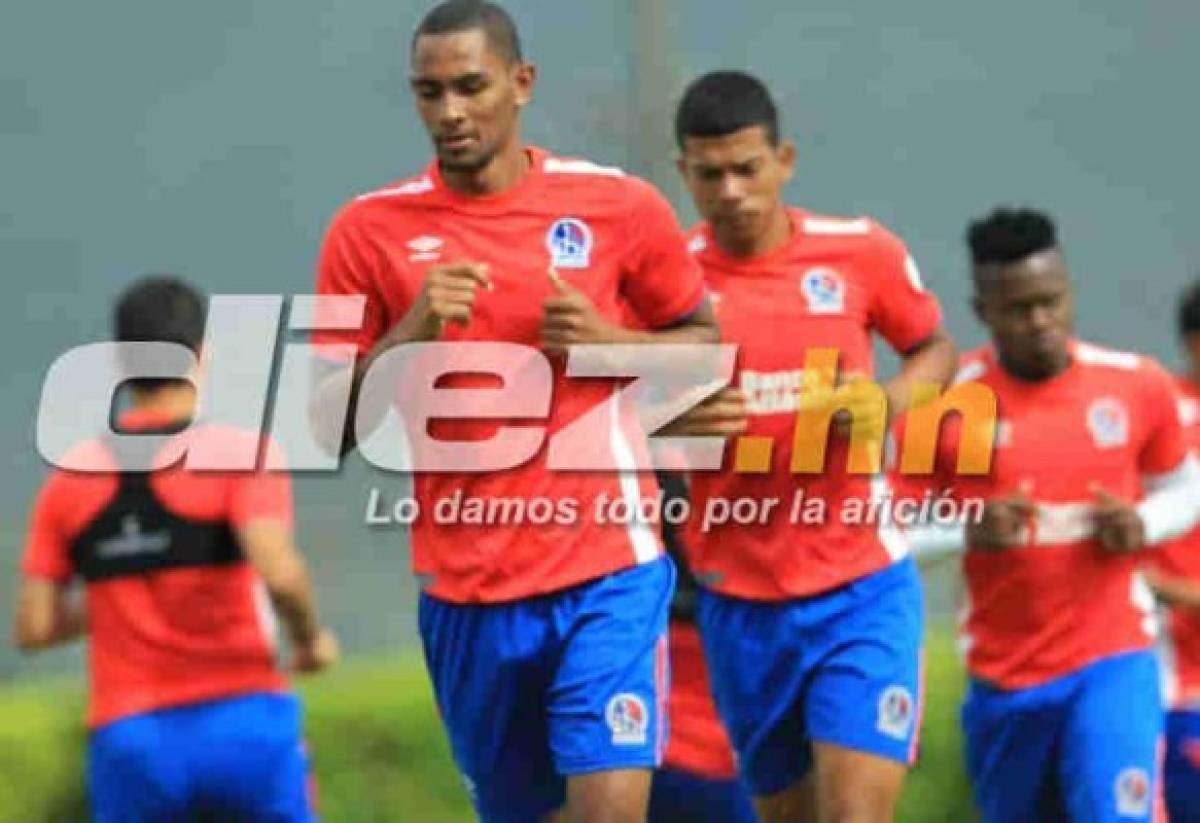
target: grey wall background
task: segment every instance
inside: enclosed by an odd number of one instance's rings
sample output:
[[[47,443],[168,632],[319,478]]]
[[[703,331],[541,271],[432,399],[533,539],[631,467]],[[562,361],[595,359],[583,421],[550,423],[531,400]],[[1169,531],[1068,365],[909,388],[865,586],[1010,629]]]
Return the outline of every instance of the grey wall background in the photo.
[[[800,144],[800,166],[789,197],[821,212],[873,215],[904,235],[947,309],[950,329],[968,347],[983,340],[969,317],[961,236],[966,220],[999,202],[1038,204],[1056,213],[1077,281],[1080,332],[1106,344],[1151,352],[1174,365],[1173,300],[1200,264],[1200,237],[1195,229],[1200,110],[1194,105],[1200,6],[1187,0],[1139,4],[1072,0],[984,3],[920,0],[895,5],[853,0],[732,3],[698,0],[569,3],[517,0],[508,3],[543,74],[525,130],[530,141],[650,175],[674,197],[685,222],[695,217],[671,174],[670,109],[688,78],[712,67],[744,67],[763,74],[779,97],[787,133]],[[0,498],[0,618],[10,610],[26,510],[44,470],[32,442],[42,376],[56,355],[107,335],[107,302],[129,279],[149,270],[177,271],[220,293],[306,293],[323,226],[340,201],[422,167],[428,152],[406,90],[408,36],[427,4],[377,1],[294,3],[272,0],[197,5],[126,0],[107,4],[8,4],[0,31],[0,276],[11,297],[0,301],[0,357],[4,404],[0,424],[5,493]],[[369,486],[399,491],[400,480],[378,475],[352,460],[340,477],[304,478],[298,484],[303,542],[318,566],[323,602],[353,650],[410,644],[413,597],[402,536],[396,531],[369,532],[360,524]],[[0,643],[0,676],[73,667],[78,650],[22,662]]]

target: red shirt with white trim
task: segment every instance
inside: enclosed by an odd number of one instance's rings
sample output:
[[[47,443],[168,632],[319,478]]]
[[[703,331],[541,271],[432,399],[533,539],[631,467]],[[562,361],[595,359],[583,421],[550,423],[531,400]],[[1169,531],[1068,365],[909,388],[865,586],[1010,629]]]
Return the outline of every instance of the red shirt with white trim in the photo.
[[[1200,706],[1200,611],[1182,607],[1168,609],[1165,636],[1167,655],[1167,697],[1174,706]],[[1164,545],[1154,556],[1152,562],[1166,574],[1200,582],[1200,526],[1185,535]],[[1178,406],[1180,420],[1185,429],[1188,448],[1195,454],[1200,455],[1200,388],[1187,376],[1177,376],[1176,385],[1179,393]]]
[[[531,168],[515,187],[493,196],[465,196],[443,184],[435,161],[421,176],[356,198],[337,214],[327,234],[318,264],[317,291],[323,295],[366,295],[366,319],[359,333],[317,332],[316,343],[352,343],[360,353],[368,350],[409,311],[431,267],[456,262],[487,263],[493,290],[479,290],[469,326],[447,325],[439,341],[504,342],[539,349],[543,301],[556,293],[548,269],[585,293],[603,315],[619,322],[626,305],[647,328],[667,326],[699,309],[705,293],[700,272],[686,247],[670,206],[651,185],[615,170],[530,149]],[[551,471],[547,465],[547,444],[570,423],[613,397],[614,380],[565,379],[562,358],[552,357],[552,397],[548,414],[521,422],[545,427],[547,437],[534,457],[516,468],[485,472],[416,472],[413,483],[422,511],[412,526],[413,567],[430,594],[454,602],[505,602],[560,590],[660,556],[661,546],[656,532],[646,523],[597,522],[595,504],[622,498],[627,503],[654,499],[657,490],[650,473],[606,471],[574,472]],[[645,446],[615,422],[595,438],[616,467],[631,467],[634,453]],[[486,440],[495,434],[500,421],[438,420],[429,434],[447,440]],[[507,512],[496,507],[468,519],[467,501],[505,501]],[[449,385],[496,387],[497,382],[477,375],[457,375]],[[438,523],[437,504],[458,493],[463,504],[456,511],[446,504]]]
[[[1027,543],[1007,550],[968,549],[963,559],[968,594],[961,629],[968,669],[973,676],[1007,690],[1036,686],[1078,670],[1102,658],[1151,646],[1156,632],[1153,597],[1137,571],[1144,555],[1105,553],[1091,534],[1095,484],[1123,500],[1138,501],[1144,497],[1144,478],[1176,471],[1186,456],[1186,441],[1178,417],[1173,379],[1151,358],[1073,341],[1069,368],[1049,380],[1024,382],[1003,371],[989,347],[964,356],[958,380],[978,381],[995,391],[998,405],[995,452],[990,475],[954,476],[958,422],[947,420],[940,444],[935,484],[962,500],[1006,496],[1025,486],[1038,511],[1027,525]]]
[[[94,728],[126,717],[164,708],[258,692],[284,692],[289,685],[275,663],[274,623],[265,591],[254,569],[244,560],[230,565],[175,568],[88,582],[85,588],[90,685],[87,723]],[[174,516],[196,523],[226,523],[234,529],[262,520],[292,526],[291,480],[285,472],[190,472],[178,466],[150,474],[148,484],[156,500]],[[107,507],[118,492],[119,478],[113,473],[79,473],[56,470],[46,479],[34,506],[21,568],[25,576],[68,583],[76,574],[71,545]],[[219,448],[255,435],[212,424],[201,424],[178,435],[203,448]],[[156,413],[132,412],[122,417],[121,426],[129,430],[155,428],[173,421]],[[100,442],[89,442],[79,447],[92,465],[117,467],[114,458]]]
[[[870,219],[834,219],[791,208],[792,237],[780,248],[754,259],[734,259],[720,251],[706,223],[691,231],[690,240],[710,288],[724,341],[739,344],[736,380],[749,399],[749,435],[773,440],[770,470],[762,474],[734,473],[728,449],[725,471],[692,475],[693,508],[685,540],[691,566],[703,584],[719,592],[752,600],[775,601],[818,594],[880,570],[906,554],[907,546],[898,531],[840,516],[847,501],[885,493],[884,481],[846,473],[847,441],[831,433],[823,474],[792,474],[791,469],[797,398],[807,354],[811,349],[837,349],[841,372],[873,377],[872,331],[879,333],[897,352],[907,352],[939,329],[942,314],[936,298],[923,288],[916,268],[902,241]],[[753,522],[704,523],[705,509],[742,498],[778,502]]]

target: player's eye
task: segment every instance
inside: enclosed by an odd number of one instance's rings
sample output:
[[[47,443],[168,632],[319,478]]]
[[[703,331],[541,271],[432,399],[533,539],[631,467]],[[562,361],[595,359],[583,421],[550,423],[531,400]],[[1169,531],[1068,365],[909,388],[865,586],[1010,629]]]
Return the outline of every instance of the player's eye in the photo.
[[[761,163],[758,161],[752,161],[735,166],[734,171],[738,176],[748,178],[754,177],[758,173],[761,168]]]
[[[705,168],[703,167],[697,170],[697,174],[702,181],[708,183],[716,183],[721,181],[724,175],[723,170],[716,168]]]
[[[471,96],[480,93],[486,88],[487,83],[484,77],[473,75],[466,78],[461,79],[454,84],[455,90],[460,94],[467,96]]]
[[[442,91],[441,87],[435,84],[415,84],[414,91],[418,98],[427,101],[432,101],[441,96]]]

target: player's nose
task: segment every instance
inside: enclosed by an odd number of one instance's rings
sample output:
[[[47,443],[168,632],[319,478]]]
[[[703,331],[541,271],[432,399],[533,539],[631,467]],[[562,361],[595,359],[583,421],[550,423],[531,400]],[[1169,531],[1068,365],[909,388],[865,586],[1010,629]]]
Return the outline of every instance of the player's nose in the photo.
[[[737,175],[727,174],[722,177],[719,187],[718,195],[723,202],[728,203],[739,203],[745,196],[745,189]]]

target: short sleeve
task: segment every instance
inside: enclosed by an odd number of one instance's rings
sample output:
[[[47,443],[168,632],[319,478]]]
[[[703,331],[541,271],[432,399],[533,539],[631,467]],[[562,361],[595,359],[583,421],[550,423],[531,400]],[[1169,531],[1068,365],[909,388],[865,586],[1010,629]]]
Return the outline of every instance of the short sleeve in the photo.
[[[895,351],[902,354],[909,351],[936,331],[942,323],[942,312],[936,297],[924,288],[918,268],[904,244],[899,238],[879,226],[873,226],[868,251],[867,270],[872,274],[871,324],[888,342]]]
[[[1145,475],[1159,475],[1168,473],[1177,468],[1184,459],[1188,450],[1186,435],[1178,410],[1178,399],[1176,387],[1168,373],[1154,361],[1147,359],[1145,363],[1145,389],[1139,395],[1147,425],[1147,431],[1138,460],[1141,473]]]
[[[313,344],[353,344],[358,355],[367,351],[387,332],[387,308],[377,289],[377,257],[355,204],[351,203],[336,215],[326,233],[319,255],[317,268],[316,291],[319,296],[363,295],[366,299],[362,323],[358,330],[319,330],[312,333]],[[322,319],[318,310],[318,322]]]
[[[27,577],[65,581],[73,576],[74,568],[70,553],[70,544],[62,505],[69,504],[62,475],[56,472],[50,476],[39,492],[32,511],[21,567],[22,574]]]
[[[291,528],[294,520],[292,485],[290,475],[286,470],[260,468],[254,471],[233,475],[229,517],[231,525],[237,529],[257,521],[272,521]],[[284,466],[283,455],[276,444],[271,442],[268,446],[269,453],[264,465]]]
[[[622,291],[634,313],[650,328],[661,328],[684,318],[700,307],[705,291],[701,271],[694,257],[687,249],[682,231],[668,202],[658,191],[643,181],[633,179],[634,199],[630,212],[630,235],[634,238],[629,259],[626,263]]]

